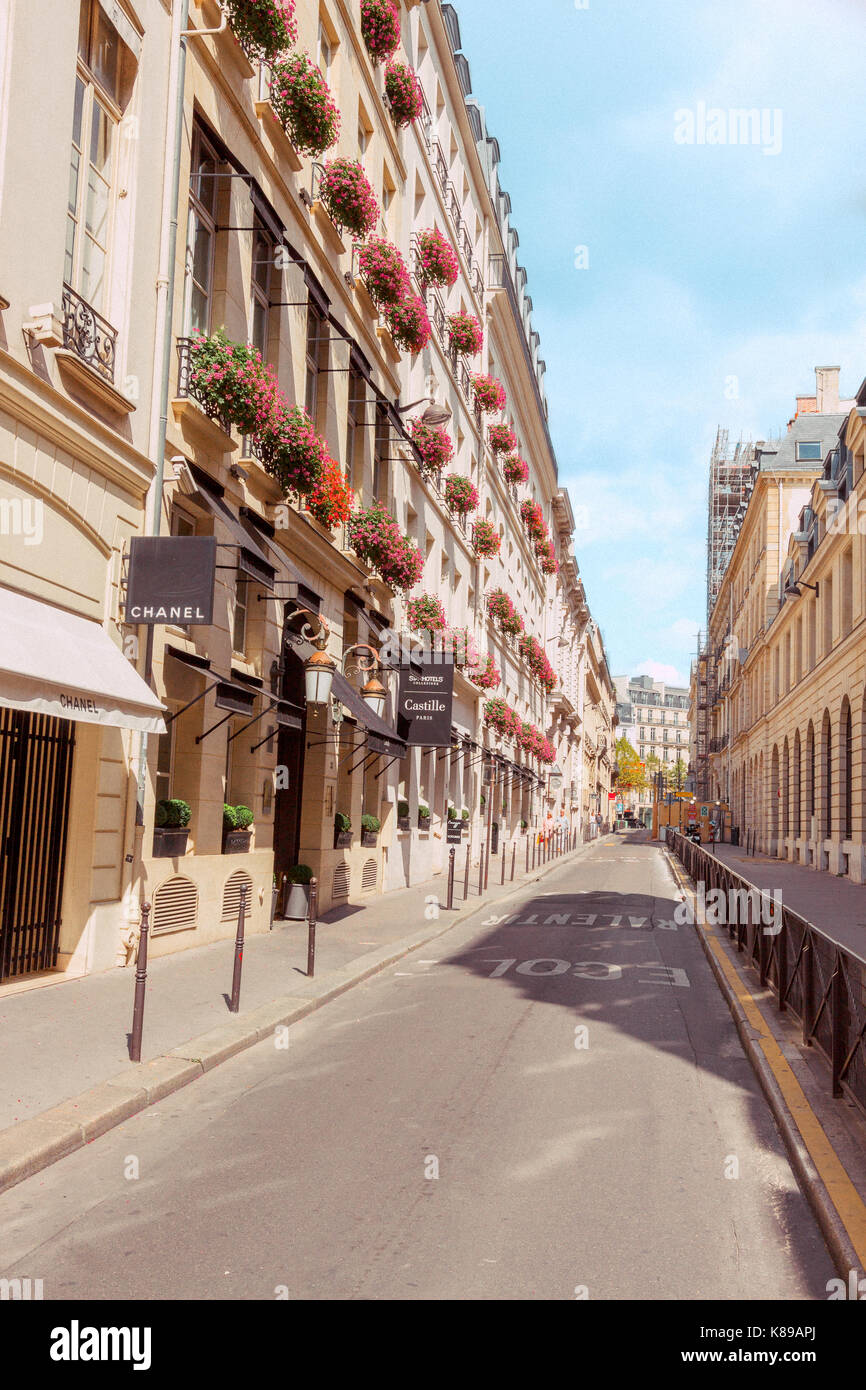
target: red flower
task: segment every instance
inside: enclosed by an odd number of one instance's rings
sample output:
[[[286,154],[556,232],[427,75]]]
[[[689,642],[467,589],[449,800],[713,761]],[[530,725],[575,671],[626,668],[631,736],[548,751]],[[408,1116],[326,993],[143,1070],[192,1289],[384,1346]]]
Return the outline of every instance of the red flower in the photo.
[[[504,409],[507,399],[505,391],[500,381],[487,375],[479,374],[472,377],[472,383],[476,405],[484,413],[492,413]]]
[[[423,469],[433,471],[439,471],[448,463],[453,456],[454,449],[452,440],[443,427],[426,425],[421,420],[415,419],[410,428],[414,445],[421,456]]]
[[[517,439],[510,427],[504,424],[494,424],[489,427],[488,434],[488,440],[492,451],[497,454],[511,454],[517,449]]]
[[[343,158],[338,158],[328,162],[321,177],[319,188],[319,195],[330,217],[339,226],[347,229],[360,239],[365,238],[375,227],[379,217],[379,207],[372,189],[359,162]]]
[[[492,523],[485,520],[480,519],[473,525],[472,542],[477,554],[484,556],[494,556],[498,554],[501,546],[501,536]]]
[[[460,313],[449,315],[448,322],[451,346],[455,348],[458,353],[469,355],[476,355],[481,351],[483,344],[483,329],[477,317]]]
[[[402,350],[415,354],[423,349],[429,341],[432,334],[432,327],[424,302],[420,297],[410,294],[399,303],[386,311],[385,316],[387,326],[397,347]]]
[[[423,287],[449,287],[456,282],[459,272],[459,261],[448,239],[436,228],[421,230],[417,237],[417,271],[419,281]]]
[[[401,30],[399,9],[394,0],[361,0],[361,33],[371,58],[375,64],[387,58],[396,50],[400,42]]]
[[[359,269],[371,298],[378,304],[393,307],[401,303],[409,289],[409,274],[398,248],[384,238],[372,237],[358,249]]]
[[[400,128],[406,127],[421,115],[423,108],[423,96],[420,82],[412,69],[405,64],[391,61],[386,68],[385,83],[385,91],[394,122]]]
[[[342,471],[334,459],[326,458],[320,477],[310,493],[307,504],[308,510],[322,525],[332,529],[342,524],[348,520],[353,502],[353,492],[349,487]]]

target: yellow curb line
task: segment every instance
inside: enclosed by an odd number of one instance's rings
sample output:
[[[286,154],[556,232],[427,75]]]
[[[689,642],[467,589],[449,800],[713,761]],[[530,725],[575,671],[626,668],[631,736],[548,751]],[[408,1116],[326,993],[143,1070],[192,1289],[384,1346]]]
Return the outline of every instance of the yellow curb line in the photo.
[[[757,1035],[757,1040],[813,1162],[861,1262],[866,1266],[866,1205],[819,1121],[791,1067],[781,1050],[759,1005],[723,949],[718,933],[697,924],[714,955],[743,1011]],[[681,886],[691,893],[691,889],[681,879]]]

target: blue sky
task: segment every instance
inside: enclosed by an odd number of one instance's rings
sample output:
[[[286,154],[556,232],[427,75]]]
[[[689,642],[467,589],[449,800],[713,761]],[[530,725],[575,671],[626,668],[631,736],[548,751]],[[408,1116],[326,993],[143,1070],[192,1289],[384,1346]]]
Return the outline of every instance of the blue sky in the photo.
[[[462,0],[457,9],[475,96],[501,146],[501,183],[510,194],[547,374],[550,423],[563,483],[588,523],[575,537],[575,549],[594,616],[602,626],[612,671],[686,679],[705,605],[706,491],[709,453],[719,424],[736,437],[766,438],[783,430],[794,409],[794,396],[814,391],[814,366],[840,364],[842,395],[852,395],[866,374],[866,186],[864,175],[866,8],[861,0],[599,0],[535,1]],[[696,111],[705,108],[765,108],[781,135],[779,152],[767,155],[760,144],[677,143],[675,112]],[[588,247],[589,268],[575,269],[575,250]]]

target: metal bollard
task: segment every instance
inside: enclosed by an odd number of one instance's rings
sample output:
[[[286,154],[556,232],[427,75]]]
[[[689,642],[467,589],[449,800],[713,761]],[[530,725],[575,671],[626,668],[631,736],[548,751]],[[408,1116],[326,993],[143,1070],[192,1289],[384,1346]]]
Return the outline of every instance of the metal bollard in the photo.
[[[280,915],[283,920],[287,903],[288,883],[286,874],[283,874],[281,884],[280,907]]]
[[[478,889],[479,895],[483,895],[484,887],[485,853],[483,839],[481,843],[479,862],[479,878]]]
[[[447,895],[446,910],[453,910],[455,863],[456,849],[453,845],[449,851],[448,879],[447,886]]]
[[[534,872],[536,865],[536,858],[537,842],[535,833],[533,833],[532,840],[532,871]]]
[[[530,849],[530,835],[527,828],[526,849],[526,862],[525,871],[528,875],[529,871]]]
[[[141,919],[135,983],[133,1019],[129,1053],[131,1062],[140,1062],[146,984],[150,904],[141,903]]]
[[[308,940],[307,975],[310,979],[314,976],[315,964],[315,942],[318,887],[317,881],[315,877],[311,879],[310,886],[308,920]]]
[[[500,881],[501,885],[505,883],[505,865],[506,855],[504,843],[500,848],[501,870],[501,877]]]
[[[464,901],[468,898],[470,871],[470,847],[467,842],[463,895]]]
[[[515,874],[516,850],[516,841],[513,845],[513,847],[510,879],[513,881]]]
[[[240,890],[240,899],[235,947],[235,952],[231,996],[229,1007],[229,1012],[238,1013],[241,981],[244,943],[244,932],[246,908],[247,884],[242,884]]]

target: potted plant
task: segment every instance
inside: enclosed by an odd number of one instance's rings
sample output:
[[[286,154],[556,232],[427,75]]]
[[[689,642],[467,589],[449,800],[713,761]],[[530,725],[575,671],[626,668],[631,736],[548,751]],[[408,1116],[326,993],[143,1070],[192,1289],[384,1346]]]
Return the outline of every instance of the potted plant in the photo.
[[[423,572],[424,562],[416,544],[404,536],[397,522],[382,505],[378,503],[372,507],[352,513],[347,524],[348,542],[359,558],[376,570],[384,582],[395,590],[404,591],[413,588],[419,581]]]
[[[351,821],[349,816],[339,811],[335,813],[334,822],[334,849],[348,848],[351,844]]]
[[[365,847],[375,847],[377,843],[378,835],[381,824],[379,817],[369,814],[364,814],[361,818],[361,844]]]
[[[504,459],[501,464],[503,475],[507,483],[513,487],[527,483],[529,479],[529,464],[516,454]]]
[[[159,800],[156,806],[153,846],[153,857],[182,857],[186,852],[189,832],[188,828],[191,817],[191,808],[185,800],[175,798]]]
[[[254,819],[252,810],[244,805],[231,806],[224,803],[223,822],[223,854],[249,852],[252,831],[250,829]]]
[[[490,448],[495,454],[510,455],[516,452],[518,441],[512,429],[507,424],[494,424],[489,427],[488,434],[488,440]]]
[[[354,496],[338,463],[330,458],[326,458],[320,477],[307,498],[306,507],[312,517],[329,531],[346,523],[351,512]]]
[[[462,475],[453,474],[446,477],[444,495],[446,506],[452,511],[464,516],[478,507],[479,495],[470,478]]]
[[[524,834],[526,833],[528,827],[528,823],[526,819],[520,819],[520,825],[521,833]]]
[[[470,815],[468,808],[463,808],[461,812],[461,820],[465,823],[469,821]]]
[[[286,875],[287,882],[289,886],[285,905],[283,911],[283,918],[290,920],[305,920],[308,914],[309,902],[309,885],[313,877],[312,869],[308,866],[299,864],[289,869]]]
[[[418,825],[421,830],[429,830],[430,824],[430,813],[429,808],[425,805],[419,805],[418,810]]]
[[[457,812],[456,807],[449,805],[447,809],[447,819],[450,821],[457,819]]]
[[[485,557],[493,557],[499,553],[501,545],[501,537],[493,523],[484,519],[478,519],[474,524],[472,530],[472,543],[477,555]]]
[[[485,374],[477,374],[472,377],[472,386],[476,407],[483,413],[494,413],[505,408],[507,401],[506,393],[501,382],[497,379]]]
[[[451,348],[458,353],[472,356],[480,353],[483,345],[483,329],[477,317],[462,313],[453,313],[448,317],[449,341]]]
[[[410,285],[409,274],[398,248],[383,237],[375,236],[370,239],[358,249],[358,268],[371,299],[380,307],[396,307],[406,296]]]
[[[361,15],[360,26],[363,39],[373,64],[377,64],[393,54],[400,43],[401,27],[399,7],[394,0],[361,0]]]
[[[446,630],[447,618],[441,601],[434,593],[423,593],[406,601],[405,616],[408,627],[412,631],[426,632],[430,634]]]
[[[397,821],[399,830],[410,830],[410,810],[408,801],[404,800],[397,801]]]
[[[224,0],[223,7],[233,31],[249,56],[267,62],[297,42],[297,25],[294,15],[295,5],[293,0]]]
[[[452,459],[454,452],[453,441],[443,427],[424,424],[421,420],[414,420],[411,425],[412,441],[421,459],[424,469],[436,474]]]

